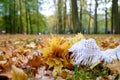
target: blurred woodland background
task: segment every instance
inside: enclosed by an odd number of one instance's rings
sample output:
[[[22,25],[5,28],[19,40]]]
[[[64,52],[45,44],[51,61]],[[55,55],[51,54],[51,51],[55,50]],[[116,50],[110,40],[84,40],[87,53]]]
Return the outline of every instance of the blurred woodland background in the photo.
[[[24,33],[31,34],[47,34],[52,33],[65,34],[63,33],[69,34],[76,33],[80,32],[88,34],[120,34],[120,0],[0,0],[0,32],[11,34],[20,34]],[[50,4],[51,1],[54,4],[48,8],[53,10],[54,11],[52,15],[46,16],[45,14],[41,13],[44,10],[45,6],[43,7],[44,4]]]

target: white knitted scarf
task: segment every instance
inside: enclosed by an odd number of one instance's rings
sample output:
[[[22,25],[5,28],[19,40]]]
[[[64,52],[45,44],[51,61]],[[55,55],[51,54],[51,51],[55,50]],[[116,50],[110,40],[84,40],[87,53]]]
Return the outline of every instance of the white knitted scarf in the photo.
[[[69,50],[69,52],[72,52],[71,58],[74,60],[74,64],[77,65],[90,65],[94,64],[99,60],[104,61],[106,63],[111,63],[113,59],[120,59],[120,46],[116,47],[118,48],[113,49],[109,49],[105,51],[100,50],[100,49],[96,43],[97,42],[93,39],[91,38],[87,40],[85,39],[83,39],[73,45]]]

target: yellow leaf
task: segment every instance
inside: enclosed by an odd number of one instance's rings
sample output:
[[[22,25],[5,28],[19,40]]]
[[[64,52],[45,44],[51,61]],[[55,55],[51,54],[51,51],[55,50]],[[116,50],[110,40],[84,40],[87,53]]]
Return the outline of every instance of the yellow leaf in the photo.
[[[83,34],[79,33],[76,35],[74,36],[76,37],[70,38],[72,37],[68,38],[69,41],[72,45],[77,42],[81,40],[81,39],[85,39],[84,38]]]
[[[49,55],[49,54],[53,54],[52,53],[51,47],[45,47],[44,49],[43,47],[42,54],[43,52],[43,57],[45,57]]]
[[[12,76],[12,80],[28,80],[27,74],[25,74],[25,73],[22,69],[15,67],[17,66],[12,65],[12,72],[11,70]]]
[[[49,66],[49,68],[53,67],[53,73],[54,77],[55,75],[60,73],[62,68],[65,67],[66,67],[70,60],[69,61],[70,57],[69,59],[68,49],[70,48],[70,44],[69,41],[64,39],[65,38],[56,37],[52,36],[50,40],[46,43],[49,43],[47,44],[46,45],[42,50],[42,54],[45,59],[45,63]]]
[[[62,61],[61,63],[60,59],[56,58],[49,58],[46,63],[47,64],[48,64],[50,69],[51,68],[53,67],[53,73],[52,71],[53,76],[55,76],[60,73],[63,66]]]

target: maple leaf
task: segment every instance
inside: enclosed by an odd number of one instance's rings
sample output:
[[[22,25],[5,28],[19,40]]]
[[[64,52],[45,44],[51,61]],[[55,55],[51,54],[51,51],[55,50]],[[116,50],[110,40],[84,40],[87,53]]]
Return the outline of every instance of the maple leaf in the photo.
[[[12,72],[11,70],[12,76],[12,80],[28,80],[27,74],[21,69],[16,67],[17,66],[12,65]]]
[[[42,54],[45,59],[45,63],[50,66],[49,67],[49,68],[53,67],[53,74],[55,77],[56,74],[61,72],[62,67],[66,67],[69,62],[69,58],[68,49],[70,46],[70,45],[69,41],[64,39],[65,38],[56,37],[52,36],[50,40],[48,41],[46,45],[42,50]]]

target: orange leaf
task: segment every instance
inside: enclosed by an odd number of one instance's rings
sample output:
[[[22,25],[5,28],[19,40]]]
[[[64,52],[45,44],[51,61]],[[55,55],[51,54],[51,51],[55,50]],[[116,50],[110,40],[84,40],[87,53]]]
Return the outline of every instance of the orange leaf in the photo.
[[[42,58],[43,57],[39,56],[33,55],[33,58],[28,61],[27,65],[31,66],[32,67],[37,67],[41,65],[43,63]]]

